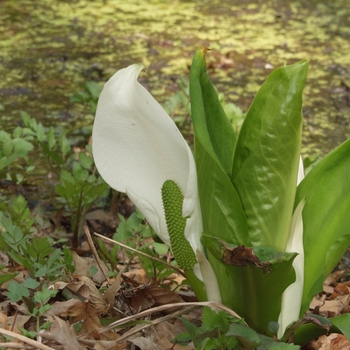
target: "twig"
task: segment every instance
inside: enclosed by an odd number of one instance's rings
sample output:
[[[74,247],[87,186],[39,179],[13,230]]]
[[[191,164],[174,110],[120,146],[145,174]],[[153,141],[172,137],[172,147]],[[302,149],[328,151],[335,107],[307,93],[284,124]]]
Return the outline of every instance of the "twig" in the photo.
[[[169,319],[176,318],[176,317],[187,313],[199,307],[196,306],[191,306],[182,310],[179,310],[171,314],[161,317],[146,324],[140,325],[139,327],[135,327],[128,331],[115,341],[115,343],[121,342],[122,341],[128,338],[132,335],[138,332],[142,331],[147,328],[154,326],[159,323],[163,322]],[[80,342],[90,346],[95,345],[96,341],[85,339],[79,339]]]
[[[0,333],[3,334],[7,335],[19,340],[32,346],[37,349],[42,350],[56,350],[52,348],[41,343],[31,339],[24,336],[11,331],[0,328]]]
[[[91,249],[95,259],[100,269],[107,281],[110,286],[112,283],[109,278],[105,272],[102,262],[98,254],[93,241],[88,227],[85,224],[84,228],[85,234],[87,238],[88,243]]]
[[[187,313],[197,308],[197,306],[191,306],[182,310],[179,310],[173,313],[159,318],[152,321],[151,323],[145,324],[137,328],[134,328],[124,334],[119,338],[116,341],[116,343],[124,340],[128,338],[132,335],[138,332],[155,325],[160,323],[169,319],[175,318],[179,316]]]
[[[28,348],[32,349],[32,346],[29,346],[14,342],[9,342],[5,343],[0,343],[0,348],[11,349],[30,349]]]
[[[148,315],[157,312],[166,310],[170,308],[179,307],[187,307],[191,306],[198,307],[206,306],[224,311],[233,316],[240,319],[242,318],[239,315],[224,305],[218,302],[212,301],[208,301],[206,302],[194,302],[174,303],[160,306],[150,309],[141,312],[135,315],[132,315],[116,321],[112,323],[105,327],[100,328],[97,332],[101,334],[110,330],[114,328],[122,325],[128,322]]]
[[[185,277],[187,277],[186,276],[183,271],[169,264],[162,260],[147,254],[136,249],[132,248],[117,241],[111,239],[95,232],[93,232],[94,234],[95,235],[109,242],[122,247],[129,250],[153,260],[161,263],[167,266],[175,271],[179,274]]]
[[[29,349],[29,347],[27,347],[27,345],[23,345],[18,343],[0,343],[0,348],[10,349]],[[30,347],[30,349],[31,348],[33,347]],[[5,347],[6,345],[6,348]]]

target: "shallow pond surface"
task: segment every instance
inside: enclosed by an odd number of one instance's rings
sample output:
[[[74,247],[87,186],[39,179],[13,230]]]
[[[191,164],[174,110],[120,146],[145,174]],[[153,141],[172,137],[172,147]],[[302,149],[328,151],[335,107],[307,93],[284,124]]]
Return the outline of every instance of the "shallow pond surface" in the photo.
[[[224,92],[226,99],[247,110],[258,88],[271,71],[285,63],[290,64],[309,57],[311,62],[304,99],[304,154],[327,153],[350,136],[350,2],[346,0],[320,1],[314,0],[284,1],[234,0],[187,1],[135,0],[77,0],[71,1],[33,0],[2,0],[0,15],[0,88],[1,128],[12,129],[20,120],[19,110],[24,110],[47,125],[61,125],[69,131],[80,130],[85,127],[88,135],[93,119],[88,107],[70,103],[70,97],[87,81],[104,82],[117,70],[132,63],[143,62],[149,71],[139,79],[155,96],[161,103],[177,88],[176,80],[182,75],[188,76],[192,55],[197,47],[204,45],[214,49],[207,55],[209,73],[220,92]]]

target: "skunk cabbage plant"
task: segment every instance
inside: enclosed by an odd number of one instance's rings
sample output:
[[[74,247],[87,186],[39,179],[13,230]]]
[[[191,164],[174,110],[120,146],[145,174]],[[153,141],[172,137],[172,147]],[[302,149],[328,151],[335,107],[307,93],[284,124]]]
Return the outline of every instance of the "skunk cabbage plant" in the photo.
[[[309,62],[304,61],[275,70],[260,88],[237,136],[222,107],[216,91],[207,74],[205,57],[207,48],[196,50],[191,67],[190,78],[191,111],[194,129],[194,149],[193,153],[169,116],[147,91],[136,80],[144,66],[133,65],[119,71],[106,83],[99,100],[93,131],[93,154],[97,168],[105,180],[112,188],[126,193],[143,214],[160,238],[172,249],[175,259],[184,271],[199,300],[219,300],[244,318],[249,326],[260,333],[272,335],[271,325],[279,323],[278,338],[286,341],[294,331],[293,327],[308,309],[312,297],[322,290],[322,283],[338,262],[350,243],[350,141],[345,142],[321,161],[304,177],[300,155],[302,131],[302,95]],[[340,330],[350,323],[348,318],[333,322]]]

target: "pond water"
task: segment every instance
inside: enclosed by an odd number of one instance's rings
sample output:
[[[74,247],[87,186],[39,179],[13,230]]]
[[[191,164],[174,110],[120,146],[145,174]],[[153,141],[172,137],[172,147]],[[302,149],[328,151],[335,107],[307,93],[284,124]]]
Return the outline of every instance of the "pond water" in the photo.
[[[224,93],[228,100],[247,110],[258,88],[271,71],[285,63],[290,64],[309,57],[311,62],[304,99],[304,154],[325,154],[350,137],[350,2],[346,0],[321,1],[313,0],[290,1],[286,0],[205,0],[197,1],[175,0],[59,0],[2,0],[0,15],[0,104],[1,128],[12,129],[20,120],[19,110],[24,110],[47,125],[61,125],[71,132],[75,130],[84,130],[88,134],[94,118],[88,108],[70,102],[70,97],[87,81],[104,82],[117,70],[130,64],[143,62],[149,71],[139,79],[160,102],[164,102],[177,88],[176,80],[182,75],[188,76],[192,55],[197,47],[204,45],[214,49],[207,56],[210,74],[219,91]]]

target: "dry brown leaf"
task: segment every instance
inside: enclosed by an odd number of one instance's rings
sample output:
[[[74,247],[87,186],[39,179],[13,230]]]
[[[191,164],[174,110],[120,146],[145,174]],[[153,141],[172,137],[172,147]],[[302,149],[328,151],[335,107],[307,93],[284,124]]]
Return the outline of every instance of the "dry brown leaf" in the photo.
[[[57,302],[53,303],[51,309],[50,309],[44,313],[44,316],[48,317],[49,316],[75,316],[70,313],[70,311],[77,305],[82,303],[85,304],[85,303],[77,299],[70,299],[70,300],[62,302]]]
[[[5,252],[0,251],[0,265],[5,266],[7,266],[8,265],[10,260],[9,259],[8,255],[6,254],[5,253]],[[2,274],[0,271],[0,275]]]
[[[120,281],[120,277],[121,273],[119,273],[112,285],[108,287],[108,288],[104,294],[103,297],[105,301],[110,307],[110,308],[113,307],[114,303],[115,297],[117,293],[120,289],[121,285]]]
[[[100,292],[99,292],[94,283],[90,278],[83,276],[82,275],[82,279],[87,286],[88,286],[90,294],[89,299],[89,304],[95,308],[96,313],[97,313],[101,314],[106,312],[109,308]]]
[[[151,285],[146,288],[156,303],[156,305],[163,305],[167,304],[184,302],[184,300],[176,293],[170,290],[161,287],[157,285]]]
[[[183,346],[178,344],[174,345],[170,340],[174,338],[177,335],[187,330],[185,328],[181,321],[177,320],[178,322],[172,323],[168,321],[165,321],[157,324],[149,330],[149,335],[156,343],[161,349],[175,349],[173,350],[193,349],[193,347]]]
[[[5,329],[7,329],[7,315],[1,312],[0,313],[0,326]]]
[[[130,349],[130,345],[129,343],[115,344],[115,342],[114,342],[98,341],[100,342],[96,342],[93,349],[100,350],[104,349],[98,346],[104,346],[105,349],[112,350],[119,350]]]
[[[128,272],[126,272],[122,275],[126,277],[127,277],[131,279],[139,285],[145,285],[149,284],[149,279],[144,269],[140,268],[142,269],[134,269]]]
[[[131,340],[131,342],[137,346],[142,350],[163,350],[163,348],[161,348],[155,343],[151,340],[143,337],[139,337]]]
[[[56,281],[51,285],[53,286],[55,290],[63,290],[69,283],[70,282]]]
[[[151,285],[136,290],[130,299],[130,305],[136,310],[141,311],[156,305],[157,306],[183,302],[184,300],[176,293],[170,290],[160,287],[157,285]],[[166,311],[170,313],[174,311],[174,308],[173,308]]]
[[[74,282],[67,284],[66,288],[87,299],[90,305],[95,308],[96,313],[100,314],[104,313],[108,310],[108,306],[105,301],[103,297],[96,287],[93,281],[89,278],[85,276],[75,276]]]
[[[343,275],[345,271],[346,270],[337,270],[330,274],[326,279],[324,283],[324,285],[334,285]]]
[[[186,278],[183,276],[177,273],[174,273],[170,275],[166,277],[167,278],[163,281],[163,285],[169,286],[168,287],[172,290],[173,290],[177,289]],[[182,286],[181,290],[188,290],[185,285],[183,286]]]
[[[121,347],[120,343],[119,345],[115,344],[115,342],[109,341],[111,342],[105,341],[97,341],[96,343],[95,341],[94,348],[96,350],[114,350],[125,349],[125,348],[127,345],[126,344]]]
[[[54,303],[52,310],[48,310],[48,314],[73,317],[72,323],[82,322],[82,334],[88,333],[94,339],[100,339],[99,334],[95,331],[101,327],[99,319],[100,315],[108,311],[109,307],[91,279],[85,276],[75,276],[73,282],[67,284],[65,287],[77,295],[80,299],[84,299],[84,301],[76,299],[72,299],[66,302],[58,303]]]
[[[73,322],[74,323],[85,320],[87,316],[87,312],[88,304],[87,302],[82,302],[78,303],[70,309],[66,312],[68,313],[62,313],[61,316],[64,317],[73,317],[72,323]]]
[[[338,297],[339,296],[348,295],[349,293],[350,285],[350,281],[348,281],[346,282],[337,284],[333,291],[332,296],[331,294],[330,299],[334,299]]]
[[[62,345],[64,350],[73,350],[71,349],[80,350],[85,350],[85,347],[79,344],[77,337],[73,329],[64,321],[58,317],[54,316],[54,322],[51,326],[50,331],[41,333],[40,334],[43,338],[55,341]]]
[[[66,287],[68,289],[79,296],[83,299],[88,300],[90,296],[90,290],[89,288],[84,282],[80,276],[74,276],[74,277],[73,281],[67,284]]]
[[[101,328],[102,324],[101,326],[100,320],[97,314],[90,312],[91,313],[87,313],[87,317],[85,321],[83,322],[81,332],[80,330],[79,335],[85,335],[85,339],[91,339],[98,341],[115,341],[119,339],[119,334],[115,332],[111,331],[106,332],[102,334],[99,334],[97,330]],[[87,334],[87,338],[86,337]]]
[[[16,332],[20,328],[25,328],[24,325],[29,321],[31,317],[28,313],[28,310],[25,304],[12,303],[10,300],[7,299],[0,303],[0,310],[3,312],[0,312],[1,319],[0,320],[0,325],[5,324],[1,328],[9,330],[12,330]],[[13,316],[6,316],[7,314],[11,314]]]
[[[334,287],[333,286],[325,285],[324,283],[323,288],[323,292],[327,294],[332,294],[334,290]]]
[[[246,247],[243,245],[237,246],[236,248],[232,248],[225,244],[225,249],[223,252],[222,257],[221,257],[223,262],[229,265],[238,266],[248,266],[252,265],[257,267],[261,267],[259,259],[256,256],[253,250],[253,248]]]
[[[157,344],[163,348],[163,349],[167,348],[171,348],[172,344],[173,345],[170,341],[170,339],[172,339],[177,335],[173,327],[173,325],[166,321],[156,325],[151,331],[151,333],[156,340]]]
[[[25,324],[30,320],[31,316],[29,315],[25,315],[17,314],[17,316],[9,316],[7,320],[7,329],[12,329],[10,330],[16,331],[21,328],[25,328]],[[15,321],[15,325],[14,323]]]
[[[342,334],[332,334],[328,337],[331,338],[331,346],[330,350],[350,350],[350,343],[346,337]]]
[[[81,331],[79,333],[80,335],[85,334],[89,334],[89,339],[91,339],[100,340],[101,338],[100,334],[95,330],[98,330],[101,326],[101,324],[99,319],[96,313],[92,312],[87,312],[86,318],[84,322],[83,323]]]
[[[350,350],[350,343],[346,338],[344,335],[335,333],[333,333],[328,336],[324,335],[320,336],[318,339],[313,341],[309,343],[306,347],[307,350]]]
[[[112,213],[107,213],[101,210],[95,210],[90,212],[85,215],[85,219],[89,224],[89,226],[93,231],[98,232],[104,232],[106,235],[114,233],[117,227],[117,221],[115,217]]]
[[[137,311],[142,311],[150,308],[155,305],[155,301],[147,290],[147,289],[143,288],[141,289],[137,289],[131,297],[130,296],[129,305],[130,307]]]
[[[349,295],[345,295],[332,300],[318,300],[314,298],[311,304],[310,308],[314,310],[318,310],[316,312],[325,317],[334,317],[338,316],[343,313],[348,312],[350,300],[350,296]]]
[[[74,261],[75,271],[74,273],[79,276],[85,276],[89,277],[90,275],[90,271],[91,267],[96,267],[97,271],[91,278],[95,281],[100,284],[106,280],[105,276],[108,272],[108,270],[106,266],[102,266],[102,269],[103,267],[105,273],[102,272],[101,269],[94,258],[88,257],[81,257],[74,251],[72,251],[73,261]]]

